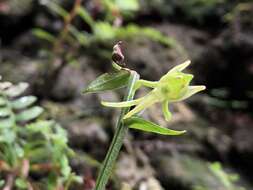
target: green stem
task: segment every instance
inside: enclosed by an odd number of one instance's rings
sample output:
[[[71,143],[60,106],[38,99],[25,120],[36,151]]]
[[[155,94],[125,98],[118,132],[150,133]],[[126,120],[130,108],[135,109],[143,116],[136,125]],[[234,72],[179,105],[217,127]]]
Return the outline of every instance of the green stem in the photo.
[[[126,108],[122,108],[121,113],[118,120],[115,134],[102,166],[101,166],[99,174],[96,183],[95,190],[104,190],[112,171],[113,167],[123,143],[124,138],[127,133],[128,129],[128,127],[123,125],[123,119],[124,115],[128,112],[129,112],[130,107]],[[139,79],[139,75],[134,71],[131,71],[131,75],[129,79],[127,93],[124,99],[126,101],[128,101],[133,100],[135,92],[134,87],[135,82]]]

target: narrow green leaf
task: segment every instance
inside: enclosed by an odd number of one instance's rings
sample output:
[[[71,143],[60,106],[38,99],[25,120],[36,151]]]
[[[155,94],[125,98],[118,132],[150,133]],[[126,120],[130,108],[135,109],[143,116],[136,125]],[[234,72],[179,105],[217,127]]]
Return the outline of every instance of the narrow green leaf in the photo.
[[[51,34],[48,32],[42,29],[36,28],[32,30],[32,33],[37,37],[41,39],[46,40],[49,42],[51,42],[51,43],[55,41],[56,38]]]
[[[61,6],[53,1],[49,1],[49,3],[45,4],[48,8],[63,18],[67,17],[68,16],[68,12]]]
[[[33,107],[24,111],[23,111],[16,116],[16,121],[20,122],[24,122],[32,120],[37,118],[43,111],[44,110],[40,107],[38,106],[34,106],[36,107]]]
[[[78,42],[79,43],[83,46],[86,47],[88,43],[88,37],[87,33],[83,32],[80,32],[76,27],[72,26],[70,26],[69,29],[70,34],[74,35],[73,36]]]
[[[183,131],[177,131],[162,127],[156,124],[138,117],[132,117],[130,118],[125,120],[124,123],[130,128],[136,129],[148,132],[150,132],[163,135],[180,135],[186,132],[185,130]]]
[[[94,21],[92,17],[91,17],[89,13],[85,8],[81,7],[78,9],[78,14],[82,19],[83,20],[88,24],[89,24],[90,27],[93,27],[94,23]]]
[[[37,99],[35,96],[25,96],[23,97],[22,97],[12,102],[12,105],[13,109],[19,110],[22,109],[26,108],[31,105],[38,100]]]
[[[99,92],[103,91],[116,89],[124,87],[127,85],[129,77],[130,77],[130,72],[125,70],[121,70],[121,71],[113,73],[107,73],[100,76],[92,82],[90,83],[86,89],[84,89],[83,93],[92,93]]]
[[[224,185],[226,187],[229,189],[230,189],[232,185],[232,181],[229,179],[229,175],[224,171],[220,163],[218,162],[214,162],[216,163],[213,163],[209,165],[209,169],[213,172],[213,174],[217,176],[218,178]]]

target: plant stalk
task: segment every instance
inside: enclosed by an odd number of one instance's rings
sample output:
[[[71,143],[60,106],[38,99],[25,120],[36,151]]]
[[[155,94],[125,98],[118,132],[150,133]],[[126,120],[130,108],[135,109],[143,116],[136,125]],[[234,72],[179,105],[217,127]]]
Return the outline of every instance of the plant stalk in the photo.
[[[124,125],[123,120],[124,115],[128,112],[130,108],[128,107],[126,108],[122,108],[121,113],[118,120],[114,137],[108,151],[104,161],[100,169],[99,173],[94,190],[104,190],[107,183],[110,177],[116,160],[119,154],[119,152],[122,146],[124,138],[126,135],[128,131],[128,127]],[[139,77],[138,73],[134,71],[130,71],[131,73],[128,84],[127,93],[124,99],[126,101],[128,101],[133,100],[135,92],[134,87],[135,82],[139,79]]]
[[[51,52],[52,52],[51,56],[49,60],[41,71],[39,78],[40,80],[34,84],[35,94],[39,96],[46,97],[51,95],[50,93],[54,87],[55,83],[54,81],[58,81],[57,80],[61,72],[68,63],[66,59],[67,55],[70,53],[66,50],[64,50],[64,43],[65,43],[67,39],[69,34],[69,30],[73,21],[77,15],[80,8],[83,0],[75,0],[74,3],[73,7],[69,13],[65,16],[64,21],[63,29],[60,33],[56,40],[54,41],[53,46]]]

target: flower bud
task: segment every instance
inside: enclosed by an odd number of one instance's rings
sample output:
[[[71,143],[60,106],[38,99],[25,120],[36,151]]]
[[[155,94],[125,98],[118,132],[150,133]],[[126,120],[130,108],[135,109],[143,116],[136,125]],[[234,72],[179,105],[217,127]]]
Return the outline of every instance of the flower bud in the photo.
[[[112,56],[112,60],[116,63],[120,65],[124,65],[124,56],[122,52],[121,47],[122,41],[119,41],[115,46],[114,44]]]

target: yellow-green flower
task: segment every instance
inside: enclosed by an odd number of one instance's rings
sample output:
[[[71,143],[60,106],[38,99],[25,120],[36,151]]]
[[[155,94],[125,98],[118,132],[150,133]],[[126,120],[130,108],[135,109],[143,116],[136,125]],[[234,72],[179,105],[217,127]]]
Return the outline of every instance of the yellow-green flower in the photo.
[[[205,89],[205,86],[201,85],[202,86],[191,86],[189,85],[192,79],[193,79],[193,75],[189,74],[186,74],[181,71],[191,64],[189,60],[173,68],[158,81],[138,80],[135,85],[136,90],[143,86],[153,88],[153,90],[143,97],[131,101],[119,102],[116,103],[112,102],[102,102],[103,105],[109,107],[128,107],[136,105],[133,109],[126,114],[123,119],[126,119],[154,104],[154,103],[161,102],[162,104],[162,109],[166,120],[169,121],[171,118],[171,113],[169,110],[169,104],[174,102],[178,102],[184,100],[197,93]]]

